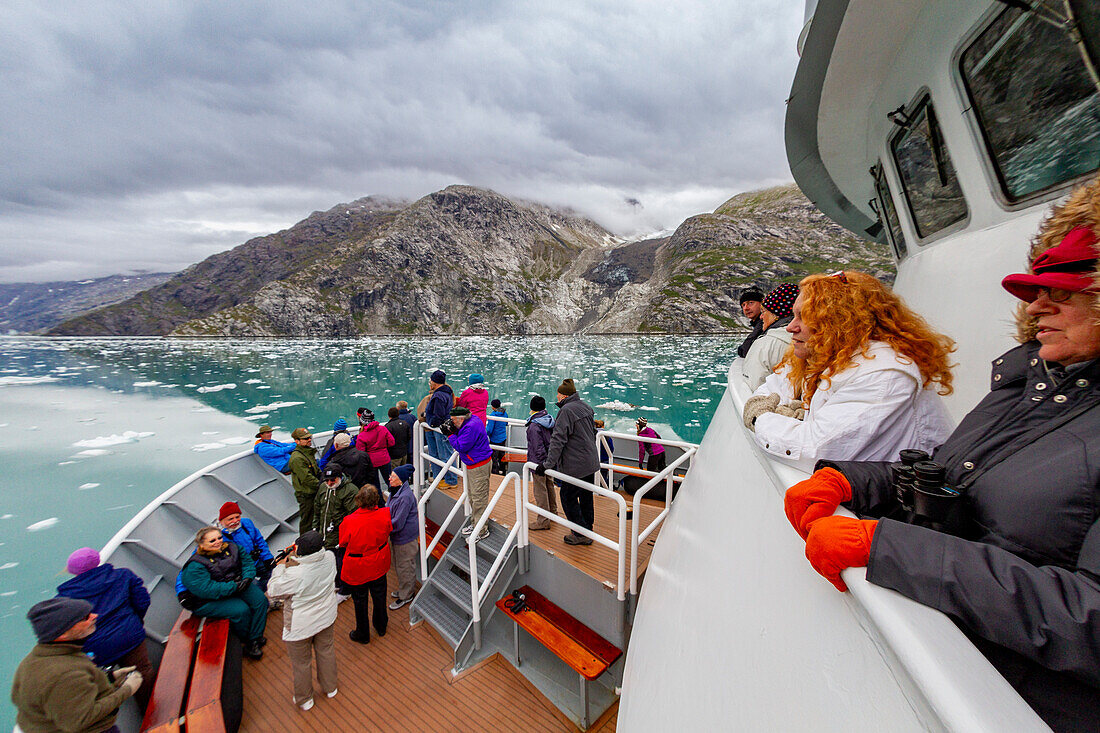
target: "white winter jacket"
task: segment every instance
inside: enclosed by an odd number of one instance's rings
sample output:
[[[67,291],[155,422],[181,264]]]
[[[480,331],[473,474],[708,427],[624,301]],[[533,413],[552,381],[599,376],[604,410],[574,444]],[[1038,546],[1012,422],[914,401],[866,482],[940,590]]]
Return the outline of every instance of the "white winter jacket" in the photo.
[[[819,459],[880,461],[897,461],[901,449],[913,448],[928,451],[943,443],[953,429],[953,423],[933,385],[922,389],[920,371],[914,363],[899,355],[886,342],[871,342],[867,357],[856,354],[853,366],[832,378],[828,387],[816,390],[803,421],[773,413],[766,413],[758,417],[755,424],[754,441],[771,457],[810,472]],[[785,367],[781,372],[769,375],[754,395],[780,394],[783,404],[794,398]]]
[[[757,389],[774,369],[782,359],[791,342],[792,334],[786,331],[784,326],[773,326],[758,337],[752,344],[743,360],[742,369],[742,374],[750,389]]]
[[[333,624],[336,620],[339,601],[335,594],[336,563],[334,554],[326,549],[297,558],[298,565],[289,566],[282,564],[276,566],[269,581],[267,595],[273,599],[280,599],[284,601],[283,611],[284,625],[282,637],[284,641],[297,641],[311,637]]]

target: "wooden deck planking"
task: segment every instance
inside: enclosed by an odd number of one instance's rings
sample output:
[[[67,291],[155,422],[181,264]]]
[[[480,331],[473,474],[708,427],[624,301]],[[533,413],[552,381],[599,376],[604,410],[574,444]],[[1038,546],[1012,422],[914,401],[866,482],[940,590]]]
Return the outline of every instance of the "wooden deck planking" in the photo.
[[[314,709],[303,713],[292,702],[290,664],[281,639],[282,611],[274,611],[269,615],[264,659],[258,662],[244,660],[244,705],[241,731],[267,733],[273,730],[314,732],[421,730],[460,731],[465,730],[554,732],[573,731],[577,728],[502,657],[493,657],[484,664],[454,680],[450,674],[454,652],[424,624],[408,627],[408,605],[390,615],[386,637],[372,636],[370,645],[352,643],[347,636],[354,626],[354,610],[350,600],[341,604],[336,625],[336,652],[339,680],[337,697],[328,699],[314,681]],[[599,732],[615,731],[615,713],[600,720]],[[397,587],[391,570],[388,589]]]
[[[550,529],[530,532],[531,543],[552,553],[564,562],[580,570],[612,590],[616,583],[618,569],[616,552],[595,542],[591,545],[577,546],[565,544],[563,538],[569,532],[562,526],[554,525]],[[616,542],[618,531],[617,503],[600,496],[594,496],[594,532]],[[511,527],[515,522],[516,515],[514,494],[510,488],[502,497],[492,513],[492,518],[504,526]],[[658,488],[662,501],[643,499],[639,512],[643,529],[657,517],[664,507],[663,486]],[[637,575],[639,579],[644,575],[660,526],[644,541],[639,543]],[[629,586],[629,542],[632,520],[627,520],[625,541],[628,546],[628,553],[624,570],[624,582]],[[440,486],[453,499],[461,495],[462,481],[456,487]],[[505,477],[493,473],[491,477],[491,492],[495,492]],[[623,494],[629,508],[633,497]],[[529,523],[533,523],[537,517],[529,511]],[[559,504],[557,514],[565,518]],[[533,493],[528,497],[533,502]]]

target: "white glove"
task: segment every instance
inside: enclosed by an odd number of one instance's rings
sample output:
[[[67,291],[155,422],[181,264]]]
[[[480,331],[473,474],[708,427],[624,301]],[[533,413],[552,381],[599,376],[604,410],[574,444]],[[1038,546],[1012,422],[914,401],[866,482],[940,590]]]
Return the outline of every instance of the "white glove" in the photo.
[[[136,693],[141,686],[143,681],[143,677],[141,673],[135,670],[129,674],[123,682],[121,687],[127,690],[129,695],[132,696]]]

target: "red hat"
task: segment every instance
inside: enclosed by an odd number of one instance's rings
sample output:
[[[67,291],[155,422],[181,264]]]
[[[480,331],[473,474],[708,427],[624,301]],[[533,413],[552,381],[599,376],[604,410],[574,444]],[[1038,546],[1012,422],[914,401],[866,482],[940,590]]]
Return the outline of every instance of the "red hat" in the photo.
[[[220,521],[229,516],[235,514],[242,514],[241,510],[238,504],[229,500],[221,506],[218,519]]]
[[[1096,235],[1088,227],[1079,227],[1070,231],[1059,244],[1040,254],[1032,263],[1033,274],[1017,273],[1006,276],[1002,281],[1002,285],[1009,293],[1026,302],[1036,299],[1038,287],[1058,288],[1075,292],[1083,292],[1093,289],[1096,284],[1092,274],[1097,264]]]

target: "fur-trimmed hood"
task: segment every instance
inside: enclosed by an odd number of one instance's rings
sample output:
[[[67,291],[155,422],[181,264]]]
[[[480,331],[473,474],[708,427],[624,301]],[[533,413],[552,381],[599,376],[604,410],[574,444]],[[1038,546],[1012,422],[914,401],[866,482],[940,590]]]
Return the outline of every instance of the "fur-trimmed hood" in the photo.
[[[1043,252],[1059,244],[1064,237],[1073,229],[1084,226],[1090,228],[1100,240],[1100,177],[1074,190],[1065,201],[1054,206],[1040,226],[1039,231],[1032,241],[1028,258],[1029,263],[1026,272],[1034,274],[1030,264]],[[1037,332],[1037,320],[1026,313],[1027,303],[1020,303],[1016,310],[1017,340],[1022,343],[1033,340]],[[1093,277],[1097,284],[1096,307],[1100,310],[1100,270],[1093,272]]]

